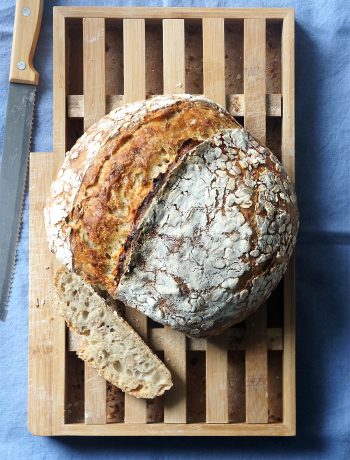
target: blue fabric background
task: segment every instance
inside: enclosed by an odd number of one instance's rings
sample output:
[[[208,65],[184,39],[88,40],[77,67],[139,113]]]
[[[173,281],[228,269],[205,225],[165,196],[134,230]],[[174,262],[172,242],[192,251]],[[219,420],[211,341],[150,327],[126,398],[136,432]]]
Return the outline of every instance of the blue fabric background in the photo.
[[[0,459],[109,459],[113,458],[132,459],[191,458],[216,459],[222,458],[257,459],[327,459],[338,460],[350,458],[350,383],[349,310],[350,290],[349,191],[350,115],[349,111],[350,39],[350,2],[346,0],[252,1],[151,1],[102,1],[46,1],[41,34],[35,61],[40,72],[40,84],[37,97],[32,151],[52,151],[52,5],[176,6],[282,7],[291,6],[296,8],[296,128],[297,137],[296,175],[301,221],[297,252],[297,437],[288,439],[216,438],[145,439],[93,438],[40,438],[31,436],[27,430],[27,314],[28,292],[28,200],[26,200],[23,226],[7,322],[0,324]],[[0,93],[1,146],[7,97],[8,77],[15,0],[2,0],[0,6]]]

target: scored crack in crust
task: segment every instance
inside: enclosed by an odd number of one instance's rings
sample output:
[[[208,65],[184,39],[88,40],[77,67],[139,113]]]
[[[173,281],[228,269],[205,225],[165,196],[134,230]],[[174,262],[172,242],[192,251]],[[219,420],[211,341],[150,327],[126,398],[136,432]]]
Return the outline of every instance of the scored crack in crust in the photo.
[[[128,305],[136,308],[154,320],[184,332],[191,336],[204,336],[218,333],[229,326],[242,320],[258,308],[267,298],[283,276],[294,247],[298,226],[298,214],[294,188],[281,164],[269,150],[260,144],[242,127],[219,133],[212,139],[193,148],[169,175],[165,184],[161,187],[134,235],[132,251],[118,286],[116,297]]]
[[[202,97],[186,95],[176,96],[158,96],[145,101],[129,104],[113,111],[89,129],[68,153],[55,181],[51,188],[51,196],[45,209],[45,220],[50,249],[65,266],[79,274],[94,287],[107,290],[113,297],[124,265],[126,242],[143,213],[151,203],[158,189],[166,178],[167,173],[186,152],[197,144],[211,137],[220,130],[239,126],[232,116],[218,105]]]

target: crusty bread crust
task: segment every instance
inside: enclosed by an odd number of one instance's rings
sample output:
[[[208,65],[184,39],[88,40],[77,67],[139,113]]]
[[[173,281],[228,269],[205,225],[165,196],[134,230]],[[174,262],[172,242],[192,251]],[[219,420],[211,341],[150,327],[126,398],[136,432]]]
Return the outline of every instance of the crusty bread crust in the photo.
[[[138,398],[153,398],[162,394],[172,386],[171,373],[126,321],[108,306],[104,299],[97,294],[90,285],[85,284],[79,276],[64,269],[59,269],[56,274],[54,281],[57,291],[58,298],[54,305],[59,314],[63,316],[71,329],[82,338],[77,354],[108,381],[122,390]]]
[[[184,152],[198,143],[214,135],[218,130],[238,126],[235,120],[218,105],[202,97],[183,95],[179,96],[158,96],[145,101],[130,104],[115,110],[91,127],[68,153],[56,180],[51,187],[51,196],[45,209],[45,220],[50,248],[62,263],[79,274],[92,285],[108,291],[111,295],[115,295],[125,256],[125,244],[132,233],[140,214],[140,206],[144,210],[150,204],[161,179]]]

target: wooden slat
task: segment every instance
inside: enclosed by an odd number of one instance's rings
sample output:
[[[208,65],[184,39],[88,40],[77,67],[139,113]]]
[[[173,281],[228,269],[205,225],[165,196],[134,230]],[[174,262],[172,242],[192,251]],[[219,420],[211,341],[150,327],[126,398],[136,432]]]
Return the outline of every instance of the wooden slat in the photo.
[[[294,180],[295,176],[295,87],[294,64],[294,36],[294,10],[291,9],[284,19],[282,33],[282,92],[284,101],[283,108],[282,131],[282,161],[290,177]],[[284,343],[283,366],[283,421],[290,428],[291,434],[295,434],[296,430],[296,413],[295,362],[295,260],[293,256],[290,262],[286,273],[284,277]]]
[[[171,372],[173,380],[173,388],[165,394],[164,409],[164,423],[186,423],[186,336],[182,333],[165,326],[164,331],[164,353],[165,363]],[[185,50],[184,19],[168,19],[163,21],[163,64],[164,86],[164,93],[168,94],[185,93]]]
[[[211,18],[224,17],[233,19],[256,18],[283,19],[293,9],[289,8],[167,8],[137,7],[139,8],[121,7],[55,7],[56,13],[68,18],[94,17],[117,18],[129,18],[133,19],[142,18],[162,19],[167,18],[172,19],[179,18],[183,19],[190,18],[195,18],[199,19],[204,18]]]
[[[227,109],[234,117],[240,116],[244,116],[244,112],[245,102],[244,94],[234,94],[226,96]],[[280,117],[282,113],[282,100],[280,94],[266,94],[266,116],[273,117]]]
[[[83,24],[83,55],[84,89],[84,128],[85,130],[105,115],[105,26],[104,19],[98,18],[92,19],[84,19]]]
[[[266,57],[266,21],[262,19],[245,19],[244,24],[244,85],[245,103],[244,126],[264,144],[266,140],[266,83],[265,79]],[[264,305],[246,321],[247,333],[246,364],[246,423],[268,423],[267,353],[266,324],[266,306]]]
[[[125,19],[123,23],[124,55],[124,93],[125,103],[141,100],[145,98],[145,21],[142,19]]]
[[[67,114],[69,118],[84,118],[84,95],[67,95]],[[232,94],[226,96],[226,100],[227,110],[234,116],[244,116],[244,94]],[[266,94],[266,115],[270,117],[280,117],[282,113],[281,94]],[[106,112],[108,113],[115,108],[120,107],[124,104],[124,95],[106,95]]]
[[[282,36],[282,88],[283,102],[282,135],[282,161],[290,178],[294,181],[295,175],[295,119],[294,115],[295,111],[295,86],[294,63],[294,10],[290,10],[290,12],[283,21]]]
[[[225,53],[224,30],[224,20],[221,18],[211,18],[207,19],[203,19],[202,25],[203,31],[203,84],[204,94],[221,105],[225,106]],[[206,355],[206,419],[207,423],[228,423],[228,400],[227,349],[220,344],[220,339],[215,338],[207,340]]]
[[[203,38],[203,88],[205,96],[224,106],[224,108],[226,103],[225,92],[225,53],[224,30],[224,18],[210,18],[202,20]]]
[[[244,127],[248,130],[264,144],[266,140],[266,83],[265,79],[266,57],[266,21],[262,19],[244,20],[244,97],[245,101],[244,120]]]
[[[84,129],[86,129],[105,115],[105,26],[104,19],[100,18],[89,18],[83,20],[83,39],[84,91]],[[106,380],[98,374],[96,370],[85,364],[85,379],[84,383],[85,397],[85,422],[88,424],[102,424],[106,423]]]
[[[185,52],[184,19],[165,19],[163,22],[163,67],[164,89],[165,94],[180,94],[185,92]]]
[[[145,21],[142,19],[128,19],[123,21],[124,70],[124,99],[125,103],[141,100],[145,98]],[[129,395],[125,395],[125,423],[146,423],[146,401]],[[126,308],[125,316],[130,325],[145,339],[147,336],[147,318],[138,311],[131,308]]]
[[[28,371],[28,427],[31,433],[37,435],[52,435],[52,425],[53,397],[52,393],[53,373],[53,356],[56,351],[52,344],[54,323],[52,315],[52,283],[48,282],[48,274],[52,272],[52,267],[48,261],[50,257],[48,249],[41,241],[46,241],[46,235],[43,218],[43,209],[53,176],[53,153],[32,153],[30,159],[30,182],[29,186],[30,208],[29,230],[30,234],[29,255],[29,262],[31,275],[29,289],[29,349],[28,358],[30,365]]]
[[[58,15],[54,15],[54,34],[53,38],[54,50],[53,54],[54,70],[54,104],[53,119],[54,123],[53,138],[54,150],[51,177],[54,177],[64,158],[66,150],[66,137],[67,133],[66,120],[66,97],[67,87],[66,58],[65,54],[67,42],[66,41],[66,24],[63,16]],[[53,373],[52,390],[53,399],[52,424],[53,433],[59,431],[64,423],[65,419],[65,395],[66,373],[66,325],[64,319],[58,315],[51,309],[53,319],[52,324],[53,331],[52,338],[53,359],[52,368]],[[47,259],[50,273],[42,281],[50,285],[53,276],[59,266],[57,259],[52,255]],[[48,298],[48,302],[53,302],[53,298]],[[45,245],[46,250],[46,239],[41,243]],[[41,387],[37,391],[41,392]]]
[[[268,392],[267,359],[266,314],[266,305],[262,305],[257,312],[250,316],[246,321],[247,334],[246,349],[246,423],[268,423]]]
[[[221,344],[219,340],[215,337],[207,340],[206,355],[206,423],[228,423],[228,372],[228,361],[227,348]]]
[[[66,57],[65,53],[66,49],[66,29],[64,17],[54,13],[53,55],[54,71],[54,95],[53,128],[54,161],[54,168],[58,169],[64,158],[66,151],[66,92],[67,88],[66,67]]]
[[[237,351],[244,351],[246,346],[245,333],[245,328],[233,328],[229,330],[228,336],[225,339],[224,343],[226,344],[228,350]],[[267,349],[273,351],[282,351],[283,347],[283,343],[282,328],[267,328]],[[148,335],[147,342],[151,349],[155,351],[164,351],[164,328],[152,328],[148,330]],[[193,339],[187,338],[187,351],[206,351],[207,340],[203,338]],[[69,335],[69,351],[74,351],[78,350],[80,337],[73,333]]]
[[[292,434],[288,426],[282,423],[266,424],[248,424],[244,423],[224,424],[208,424],[204,423],[182,424],[150,423],[151,424],[120,423],[101,425],[86,425],[79,423],[73,424],[66,424],[56,433],[57,435],[92,436],[168,436],[172,437],[175,436],[289,436]],[[133,442],[140,442],[141,444],[142,440],[137,440]],[[181,442],[186,443],[186,441]]]
[[[290,9],[283,22],[282,35],[282,86],[283,102],[282,137],[282,161],[291,179],[294,180],[295,174],[295,124],[294,120],[295,92],[294,59],[294,10]],[[295,434],[296,428],[296,399],[295,376],[295,260],[293,255],[286,273],[284,277],[284,343],[283,366],[283,421],[290,428],[291,434]]]
[[[186,337],[182,332],[175,331],[168,327],[166,327],[164,338],[164,357],[165,363],[171,372],[174,387],[165,394],[164,405],[164,423],[186,423]]]

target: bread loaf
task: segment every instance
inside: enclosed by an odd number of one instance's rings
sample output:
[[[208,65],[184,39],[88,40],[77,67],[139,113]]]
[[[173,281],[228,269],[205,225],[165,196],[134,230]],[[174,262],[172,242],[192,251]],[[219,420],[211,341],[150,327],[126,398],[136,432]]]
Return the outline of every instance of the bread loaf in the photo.
[[[192,149],[169,175],[163,188],[159,191],[139,229],[139,236],[135,236],[131,258],[127,272],[121,277],[116,295],[119,300],[138,309],[154,320],[170,326],[192,336],[204,336],[217,333],[231,325],[240,321],[257,309],[268,297],[282,277],[294,248],[298,222],[294,189],[283,168],[277,159],[269,150],[262,146],[242,128],[222,131],[208,141]]]
[[[85,361],[107,380],[124,391],[138,398],[153,398],[162,394],[172,386],[171,375],[167,368],[149,348],[132,328],[115,312],[108,306],[104,299],[95,292],[92,287],[83,282],[80,277],[63,269],[57,272],[55,279],[58,297],[55,307],[59,314],[63,316],[72,330],[81,336],[80,348],[77,352],[78,356]]]
[[[55,182],[45,212],[45,220],[50,248],[64,264],[96,289],[100,289],[158,321],[193,336],[216,334],[252,313],[270,294],[283,275],[294,247],[298,225],[298,214],[294,188],[278,159],[239,125],[224,109],[202,97],[182,96],[160,96],[115,110],[89,129],[68,153]]]

